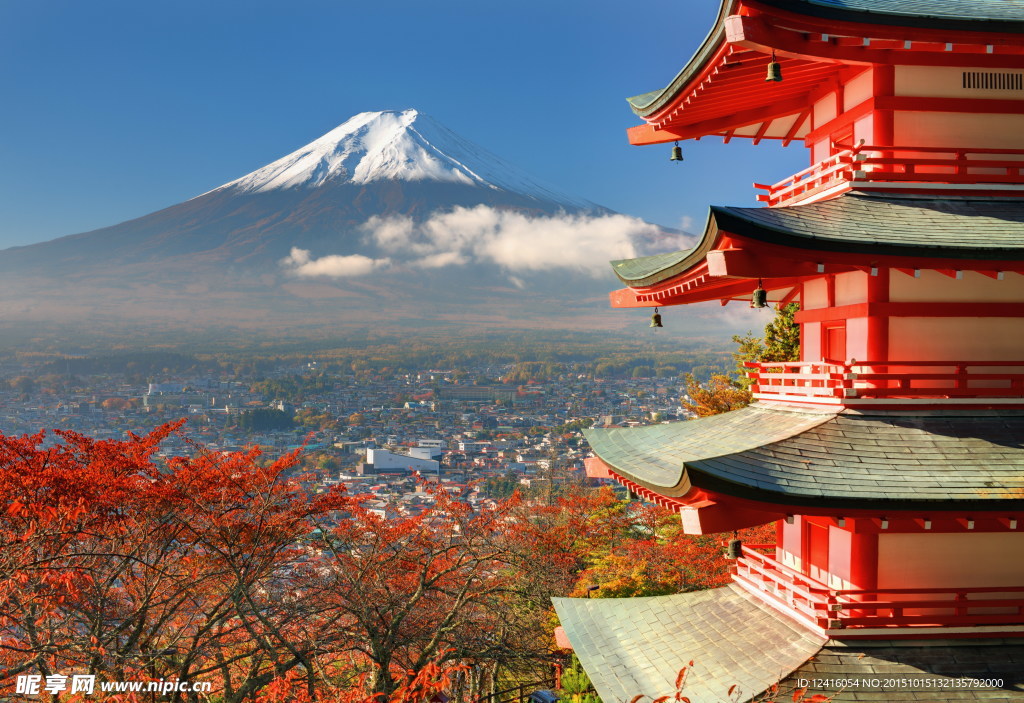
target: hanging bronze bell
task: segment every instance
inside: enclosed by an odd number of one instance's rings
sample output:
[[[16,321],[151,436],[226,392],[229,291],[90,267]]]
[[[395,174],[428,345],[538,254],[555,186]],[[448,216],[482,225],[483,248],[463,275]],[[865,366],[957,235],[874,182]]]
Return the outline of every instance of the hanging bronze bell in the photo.
[[[758,289],[757,287],[753,292],[750,305],[751,308],[764,308],[768,306],[766,290],[762,288],[759,281]]]
[[[658,308],[656,306],[655,311],[652,315],[650,325],[651,328],[663,328],[661,316],[658,312]]]
[[[673,161],[683,161],[682,151],[680,145],[679,147],[678,142],[676,142],[672,149],[670,160]]]
[[[774,52],[773,52],[771,61],[768,65],[767,69],[766,82],[781,82],[783,79],[780,65],[776,60]]]
[[[727,547],[726,557],[729,559],[738,559],[742,557],[742,544],[741,540],[733,538],[735,539],[730,540]]]

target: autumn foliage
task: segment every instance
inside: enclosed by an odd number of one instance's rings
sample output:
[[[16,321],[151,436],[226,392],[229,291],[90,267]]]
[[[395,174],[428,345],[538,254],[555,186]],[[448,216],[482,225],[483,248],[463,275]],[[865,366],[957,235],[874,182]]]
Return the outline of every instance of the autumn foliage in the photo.
[[[460,496],[434,489],[432,507],[416,514],[384,518],[367,507],[366,497],[336,489],[319,492],[295,473],[296,454],[268,463],[255,451],[164,458],[157,455],[161,440],[180,430],[180,422],[122,441],[99,441],[70,432],[0,439],[0,687],[9,694],[18,675],[92,674],[105,681],[171,680],[211,682],[218,701],[306,702],[425,701],[442,690],[467,701],[492,687],[502,675],[550,670],[552,617],[549,599],[599,585],[599,595],[675,592],[723,583],[726,566],[718,540],[687,538],[665,510],[621,502],[610,491],[584,492],[543,505],[525,505],[517,497],[475,511]],[[187,700],[189,694],[173,693],[171,700]]]
[[[22,672],[48,675],[88,672],[106,680],[217,680],[216,691],[226,700],[273,696],[300,683],[308,700],[353,700],[376,691],[397,702],[445,681],[465,652],[451,649],[456,628],[489,626],[483,604],[499,583],[494,549],[478,544],[498,530],[503,514],[469,515],[463,505],[440,494],[437,509],[414,518],[386,522],[366,511],[360,498],[337,491],[313,495],[289,475],[294,455],[263,466],[256,451],[154,461],[158,442],[178,427],[173,425],[124,442],[96,441],[73,433],[57,432],[60,443],[44,449],[42,436],[0,439],[0,600],[0,678],[5,684]]]

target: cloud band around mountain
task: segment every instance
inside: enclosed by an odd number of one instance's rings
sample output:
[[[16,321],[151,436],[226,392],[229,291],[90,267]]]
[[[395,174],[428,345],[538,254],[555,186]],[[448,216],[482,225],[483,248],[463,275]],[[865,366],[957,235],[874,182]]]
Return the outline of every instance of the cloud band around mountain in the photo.
[[[633,217],[617,214],[595,216],[574,214],[535,216],[481,205],[471,208],[459,207],[431,215],[426,221],[418,222],[407,216],[372,217],[362,227],[366,243],[385,255],[379,258],[356,255],[329,255],[314,259],[309,251],[296,249],[281,263],[287,270],[300,276],[352,277],[395,267],[426,269],[475,264],[496,264],[511,274],[566,270],[597,276],[606,275],[609,260],[636,257],[639,242],[657,239],[661,228]]]

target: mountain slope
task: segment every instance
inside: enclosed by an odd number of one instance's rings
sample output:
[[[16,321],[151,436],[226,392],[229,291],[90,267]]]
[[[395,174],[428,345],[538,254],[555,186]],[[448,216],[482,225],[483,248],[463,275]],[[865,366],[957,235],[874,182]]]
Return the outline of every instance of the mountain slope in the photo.
[[[677,235],[550,188],[414,110],[363,113],[285,157],[190,200],[118,225],[0,252],[0,294],[11,314],[26,319],[110,320],[147,319],[176,324],[285,324],[302,327],[330,318],[332,324],[460,324],[485,322],[511,326],[567,324],[554,314],[578,308],[573,324],[586,327],[589,314],[623,316],[607,309],[607,290],[617,287],[606,260],[680,246]]]
[[[50,241],[0,252],[0,270],[19,270],[27,266],[71,273],[113,264],[152,264],[162,267],[177,264],[241,264],[267,270],[294,247],[308,248],[347,246],[354,254],[362,246],[354,231],[371,216],[407,215],[419,220],[440,209],[484,205],[533,213],[582,212],[609,212],[595,204],[563,194],[541,184],[491,153],[461,138],[415,110],[362,113],[304,147],[253,172],[185,202],[124,223]]]

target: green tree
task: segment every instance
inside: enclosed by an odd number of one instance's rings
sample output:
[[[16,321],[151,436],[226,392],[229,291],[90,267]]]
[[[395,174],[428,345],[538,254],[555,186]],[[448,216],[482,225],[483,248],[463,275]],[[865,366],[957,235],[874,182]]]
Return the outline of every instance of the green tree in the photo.
[[[799,308],[799,303],[790,303],[776,308],[773,318],[765,327],[763,337],[759,338],[748,332],[745,336],[734,335],[732,339],[739,346],[733,355],[736,366],[733,374],[736,384],[745,390],[750,387],[751,381],[746,374],[745,362],[775,362],[798,361],[800,356],[800,329],[794,318]]]
[[[790,303],[776,309],[773,319],[766,325],[764,333],[764,352],[761,360],[771,362],[798,361],[800,354],[800,329],[794,318],[796,313],[799,309],[799,303]]]
[[[601,703],[601,699],[592,693],[593,687],[591,680],[583,668],[575,654],[573,654],[569,665],[562,674],[560,693],[563,699],[567,699],[577,703],[584,703],[585,699],[597,703]]]
[[[796,302],[776,308],[774,318],[766,325],[763,338],[758,338],[749,332],[743,336],[735,335],[732,340],[738,345],[733,357],[736,365],[732,375],[713,375],[708,383],[702,385],[693,374],[685,374],[686,390],[689,401],[682,402],[685,408],[701,417],[717,414],[744,407],[750,403],[751,397],[749,390],[752,381],[747,375],[746,362],[771,362],[798,361],[800,356],[800,330],[794,318],[800,306]]]

